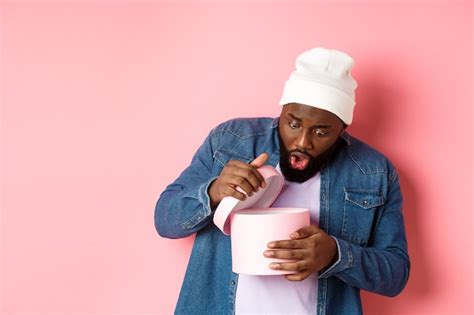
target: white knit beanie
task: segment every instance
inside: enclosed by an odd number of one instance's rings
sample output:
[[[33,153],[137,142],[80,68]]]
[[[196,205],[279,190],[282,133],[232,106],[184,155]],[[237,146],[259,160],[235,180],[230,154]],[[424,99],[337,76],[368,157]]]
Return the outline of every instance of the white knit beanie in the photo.
[[[284,87],[283,94],[278,105],[284,105],[290,103],[298,103],[311,106],[331,112],[339,117],[342,121],[348,125],[352,124],[353,112],[355,105],[355,90],[357,87],[357,83],[351,75],[351,71],[354,64],[354,60],[344,52],[333,49],[329,49],[317,47],[304,52],[297,57],[295,64],[297,69],[292,72]]]

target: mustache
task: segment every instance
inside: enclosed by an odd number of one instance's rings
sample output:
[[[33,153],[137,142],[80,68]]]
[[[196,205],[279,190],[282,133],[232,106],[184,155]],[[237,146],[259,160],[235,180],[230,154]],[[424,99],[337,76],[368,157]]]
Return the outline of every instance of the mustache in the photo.
[[[294,150],[287,151],[289,156],[293,155],[297,155],[298,156],[305,155],[308,159],[312,159],[316,158],[314,157],[305,150],[298,149],[294,149]]]

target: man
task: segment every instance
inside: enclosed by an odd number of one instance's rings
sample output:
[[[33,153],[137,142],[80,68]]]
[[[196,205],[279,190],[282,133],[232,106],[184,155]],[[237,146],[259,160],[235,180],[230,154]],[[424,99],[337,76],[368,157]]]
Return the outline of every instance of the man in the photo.
[[[391,297],[399,294],[407,283],[410,267],[402,210],[402,198],[398,175],[392,163],[383,155],[368,145],[349,135],[345,128],[352,123],[357,83],[351,75],[354,60],[343,52],[334,49],[314,48],[298,56],[295,70],[286,82],[281,100],[282,110],[278,118],[240,118],[225,122],[214,128],[194,156],[190,165],[160,196],[155,209],[155,226],[161,237],[180,238],[197,233],[175,312],[185,314],[285,313],[290,314],[361,314],[360,288]],[[228,195],[243,200],[267,185],[257,169],[264,164],[272,165],[285,177],[285,186],[272,206],[304,207],[311,210],[311,225],[294,232],[285,240],[275,240],[262,255],[268,257],[294,259],[293,262],[270,264],[269,268],[294,271],[291,275],[253,276],[233,273],[231,269],[230,237],[222,233],[213,223],[213,214],[220,201]]]

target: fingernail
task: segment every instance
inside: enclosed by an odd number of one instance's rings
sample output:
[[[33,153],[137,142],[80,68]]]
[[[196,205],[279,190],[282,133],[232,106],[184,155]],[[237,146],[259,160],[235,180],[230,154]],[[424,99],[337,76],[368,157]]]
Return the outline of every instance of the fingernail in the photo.
[[[266,187],[266,183],[264,180],[261,185],[262,188],[265,188]]]
[[[272,263],[268,266],[272,269],[279,269],[280,265],[276,263]]]
[[[294,232],[290,234],[290,238],[296,238],[300,235],[296,232]]]
[[[271,248],[275,247],[275,243],[271,242],[270,244],[269,242],[267,246]]]
[[[273,256],[273,252],[271,251],[264,251],[264,256],[267,257],[272,257]]]

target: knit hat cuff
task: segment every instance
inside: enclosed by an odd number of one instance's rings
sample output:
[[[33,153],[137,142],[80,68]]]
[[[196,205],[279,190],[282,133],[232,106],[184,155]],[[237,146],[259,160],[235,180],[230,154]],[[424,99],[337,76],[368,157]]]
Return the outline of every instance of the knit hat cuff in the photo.
[[[301,79],[293,80],[287,80],[285,84],[282,97],[279,102],[279,105],[284,105],[290,103],[299,103],[305,105],[313,106],[333,113],[339,117],[345,124],[349,125],[352,123],[353,113],[355,102],[350,96],[338,89],[312,81]]]

